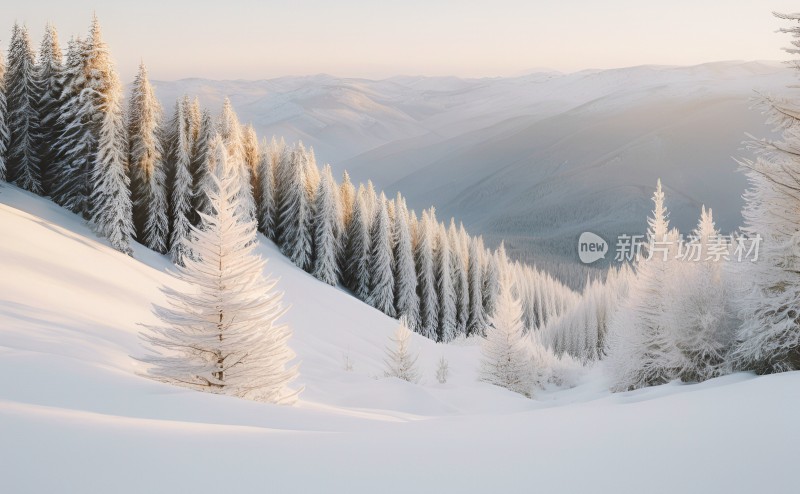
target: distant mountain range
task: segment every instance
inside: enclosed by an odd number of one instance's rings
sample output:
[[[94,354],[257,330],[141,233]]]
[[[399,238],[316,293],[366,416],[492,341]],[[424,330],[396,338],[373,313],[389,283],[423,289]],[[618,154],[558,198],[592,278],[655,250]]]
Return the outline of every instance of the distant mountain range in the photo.
[[[544,72],[514,78],[396,77],[379,81],[340,78],[324,75],[256,81],[215,81],[195,79],[156,83],[158,95],[168,109],[182,93],[199,96],[203,104],[217,110],[226,95],[230,97],[243,122],[252,122],[261,136],[283,135],[289,141],[301,139],[314,147],[318,161],[331,163],[338,172],[348,169],[355,180],[371,179],[390,194],[400,189],[417,210],[435,204],[440,220],[453,216],[464,222],[471,232],[483,234],[491,246],[504,237],[511,255],[547,267],[576,285],[585,271],[577,268],[576,241],[582,231],[598,232],[613,244],[616,234],[643,232],[656,179],[663,178],[673,224],[687,233],[694,226],[702,203],[714,210],[718,226],[726,232],[740,226],[741,195],[747,184],[732,157],[749,155],[742,147],[746,132],[759,136],[771,135],[761,114],[750,108],[756,90],[783,94],[794,81],[793,72],[776,62],[719,62],[689,67],[644,66],[609,70],[591,70],[568,74]]]

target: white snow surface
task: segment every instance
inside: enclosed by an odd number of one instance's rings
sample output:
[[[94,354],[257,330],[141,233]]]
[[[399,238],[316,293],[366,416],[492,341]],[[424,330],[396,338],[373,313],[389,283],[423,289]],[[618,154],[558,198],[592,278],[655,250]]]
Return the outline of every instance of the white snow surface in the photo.
[[[294,267],[265,239],[259,248],[291,307],[285,319],[295,331],[290,343],[302,364],[300,382],[307,387],[296,407],[280,407],[169,386],[141,377],[139,323],[155,323],[151,303],[164,301],[159,286],[179,283],[169,273],[169,260],[136,245],[134,259],[114,251],[77,217],[42,199],[5,184],[0,185],[0,375],[0,491],[11,493],[76,492],[86,493],[263,492],[299,493],[524,492],[733,492],[797,492],[797,411],[800,407],[800,372],[761,377],[740,373],[697,385],[672,384],[628,393],[610,394],[600,368],[589,369],[575,389],[542,391],[531,400],[476,380],[480,348],[473,342],[444,346],[413,335],[423,379],[419,385],[382,377],[384,349],[397,323],[340,290],[322,283]],[[444,386],[435,380],[436,363],[443,354],[450,364],[450,379]],[[351,372],[344,371],[344,354],[355,364]]]

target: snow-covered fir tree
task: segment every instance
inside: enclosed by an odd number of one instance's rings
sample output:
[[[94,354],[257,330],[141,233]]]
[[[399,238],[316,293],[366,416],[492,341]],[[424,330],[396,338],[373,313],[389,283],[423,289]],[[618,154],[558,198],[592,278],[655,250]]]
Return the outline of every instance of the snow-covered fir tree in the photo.
[[[385,377],[395,377],[411,383],[418,383],[420,378],[419,372],[417,368],[417,362],[418,356],[411,351],[410,346],[410,342],[412,334],[408,328],[405,319],[401,317],[399,324],[393,336],[390,338],[392,342],[386,349],[385,367],[386,365]]]
[[[278,148],[279,144],[274,137],[268,145],[263,146],[259,156],[258,169],[257,173],[259,178],[255,191],[256,196],[258,227],[260,231],[268,238],[275,239],[275,219],[276,214],[275,199],[275,170],[282,151]]]
[[[369,275],[367,303],[391,317],[395,317],[394,300],[394,289],[392,232],[387,207],[387,200],[383,192],[379,199],[377,210],[370,229],[370,242],[368,266]]]
[[[170,226],[169,249],[171,257],[174,263],[182,265],[188,252],[186,243],[184,239],[188,238],[191,223],[190,219],[192,214],[193,180],[191,169],[191,159],[192,145],[190,111],[191,102],[186,96],[176,104],[175,114],[172,120],[172,127],[168,135],[172,138],[169,160],[169,210]],[[238,158],[231,158],[233,166],[237,163],[233,160]]]
[[[91,115],[95,114],[87,104],[91,101],[84,96],[90,91],[87,87],[88,51],[87,42],[75,37],[69,41],[63,73],[63,86],[59,119],[60,131],[55,145],[56,149],[54,172],[55,177],[50,196],[58,203],[89,220],[91,207],[90,202],[92,186],[90,177],[93,161],[93,151],[96,147],[96,136],[92,128]]]
[[[416,273],[418,277],[417,290],[420,303],[418,332],[428,338],[436,340],[439,326],[439,300],[437,292],[435,255],[434,250],[436,241],[437,229],[435,211],[431,210],[422,212],[422,217],[418,226],[418,239],[415,254]]]
[[[310,225],[312,221],[312,206],[309,202],[309,196],[307,192],[306,171],[306,150],[300,142],[292,151],[289,162],[281,167],[280,185],[281,189],[278,206],[278,243],[283,253],[302,269],[308,269],[312,262],[312,242]]]
[[[514,296],[512,276],[503,275],[499,282],[500,289],[496,302],[495,310],[490,319],[490,324],[486,330],[486,336],[481,345],[480,380],[492,384],[503,387],[520,394],[530,397],[531,393],[531,368],[527,340],[524,336],[524,326],[522,320],[522,309],[520,301]]]
[[[723,277],[723,262],[708,256],[714,243],[721,246],[719,232],[715,226],[711,210],[702,206],[700,220],[691,240],[700,255],[698,259],[692,258],[676,265],[676,277],[680,282],[671,284],[668,312],[676,350],[682,354],[679,376],[683,382],[697,382],[706,380],[721,374],[732,340],[734,319],[726,302],[731,293]]]
[[[653,197],[654,206],[652,217],[648,218],[647,253],[636,265],[636,275],[631,282],[629,296],[612,322],[609,334],[608,362],[613,381],[613,389],[619,391],[627,390],[666,383],[678,377],[678,370],[683,364],[676,359],[679,355],[674,346],[674,339],[668,313],[669,302],[667,288],[676,281],[674,275],[674,257],[669,250],[677,239],[669,229],[668,214],[664,202],[664,195],[660,179]]]
[[[312,274],[318,279],[330,285],[336,285],[339,278],[339,267],[337,261],[342,233],[342,222],[341,205],[339,196],[338,187],[333,177],[330,165],[326,165],[323,170],[315,197],[314,208],[314,215],[312,223],[313,251],[313,265]]]
[[[438,340],[446,343],[451,341],[455,338],[457,331],[457,304],[453,273],[452,252],[446,228],[441,223],[437,227],[437,245],[435,257],[437,294],[439,302],[439,317]]]
[[[196,138],[193,145],[191,161],[191,169],[193,185],[192,194],[191,223],[196,226],[200,223],[200,212],[208,214],[211,210],[206,191],[213,187],[213,180],[209,175],[211,156],[209,145],[215,135],[215,131],[211,115],[208,110],[202,110],[199,120]]]
[[[483,283],[482,291],[484,312],[490,318],[493,314],[496,301],[499,291],[499,272],[500,268],[496,254],[486,249],[484,257],[484,262],[482,279]]]
[[[39,144],[41,140],[41,132],[38,108],[38,99],[41,91],[34,53],[26,26],[14,23],[8,55],[7,69],[5,76],[7,115],[7,123],[10,135],[8,147],[6,168],[7,180],[16,183],[19,187],[38,194],[42,193],[39,150]]]
[[[164,166],[160,129],[162,110],[147,76],[146,68],[142,62],[133,84],[127,113],[128,123],[128,161],[133,209],[133,217],[137,239],[151,249],[163,254],[167,252],[167,246],[169,230],[168,207],[166,191],[166,174]]]
[[[483,296],[484,278],[483,261],[482,257],[485,250],[481,237],[475,237],[471,239],[469,246],[468,272],[469,286],[469,316],[467,326],[468,335],[484,335],[487,324],[487,317],[484,309]]]
[[[255,210],[256,214],[259,208],[258,203],[258,198],[260,187],[259,182],[260,178],[258,173],[260,160],[261,151],[256,132],[252,125],[248,125],[242,129],[242,142],[243,160],[245,168],[247,169],[250,180],[250,190],[252,191]]]
[[[349,175],[347,171],[344,171],[340,188],[340,196],[342,212],[343,224],[345,231],[349,228],[353,214],[353,210],[355,206],[355,189],[352,183]]]
[[[764,96],[760,104],[767,115],[769,124],[780,129],[781,137],[775,140],[760,140],[750,144],[756,154],[755,160],[741,159],[740,164],[748,179],[748,188],[744,195],[745,205],[742,213],[744,221],[743,233],[750,238],[750,243],[759,236],[763,239],[760,243],[757,262],[738,262],[735,275],[745,282],[737,292],[735,305],[742,322],[737,333],[732,361],[736,369],[754,371],[761,374],[800,370],[800,313],[797,308],[800,297],[800,253],[798,237],[800,218],[796,213],[800,207],[797,184],[800,177],[800,161],[797,150],[800,145],[800,120],[797,103],[788,99]],[[792,55],[800,55],[800,14],[776,14],[779,18],[791,22],[791,26],[780,30],[794,38],[786,51]],[[796,69],[800,66],[796,60],[790,64]]]
[[[218,122],[217,129],[224,142],[232,163],[239,166],[238,175],[241,181],[240,196],[241,194],[240,206],[243,212],[252,218],[256,219],[256,205],[252,185],[251,170],[248,166],[245,156],[244,135],[242,127],[229,99],[225,98],[222,111]]]
[[[56,149],[55,144],[62,129],[60,123],[61,98],[63,90],[63,56],[55,27],[48,23],[45,28],[45,32],[39,53],[38,72],[39,88],[41,92],[38,96],[37,107],[40,123],[39,157],[41,177],[42,193],[47,196],[51,194],[53,182],[56,178],[55,171],[55,161]]]
[[[353,214],[349,227],[346,232],[346,246],[344,256],[344,280],[347,287],[361,300],[366,300],[369,293],[369,274],[368,265],[370,249],[370,226],[368,222],[368,209],[363,193],[358,193],[356,199]]]
[[[194,257],[186,257],[186,266],[177,268],[177,276],[188,287],[181,291],[165,287],[168,306],[156,306],[155,312],[163,322],[163,326],[152,326],[142,336],[152,351],[141,360],[151,365],[148,374],[158,380],[209,392],[222,393],[265,402],[292,404],[300,393],[287,388],[298,374],[297,366],[288,365],[295,355],[287,344],[291,334],[289,328],[277,321],[286,312],[282,307],[280,294],[275,291],[275,281],[264,279],[263,272],[265,262],[256,252],[256,223],[246,216],[241,216],[238,204],[240,181],[233,166],[227,163],[227,150],[220,137],[216,137],[213,180],[215,187],[209,191],[210,215],[202,214],[201,228],[192,227]]]
[[[448,241],[451,247],[451,260],[454,289],[456,300],[456,312],[457,316],[456,333],[460,335],[466,335],[469,316],[469,303],[468,254],[468,241],[462,224],[460,231],[455,227],[455,220],[451,218],[451,222],[448,231]]]
[[[418,331],[419,317],[419,297],[417,293],[417,277],[415,265],[412,237],[408,222],[409,216],[404,198],[398,193],[396,200],[397,208],[395,215],[394,227],[393,231],[394,235],[393,243],[394,247],[394,275],[395,285],[394,289],[395,301],[395,311],[397,315],[406,317],[407,324],[412,331]]]
[[[6,181],[7,161],[7,152],[9,137],[9,131],[7,123],[6,87],[5,84],[5,63],[1,55],[0,57],[0,181]]]
[[[130,183],[127,173],[127,147],[125,125],[122,104],[122,87],[111,62],[107,46],[102,37],[99,22],[95,16],[87,43],[86,61],[91,70],[87,82],[86,112],[90,115],[91,129],[97,137],[97,149],[93,159],[91,179],[93,188],[91,198],[91,222],[98,233],[107,238],[113,247],[122,252],[132,254],[130,245],[134,232],[130,194]]]

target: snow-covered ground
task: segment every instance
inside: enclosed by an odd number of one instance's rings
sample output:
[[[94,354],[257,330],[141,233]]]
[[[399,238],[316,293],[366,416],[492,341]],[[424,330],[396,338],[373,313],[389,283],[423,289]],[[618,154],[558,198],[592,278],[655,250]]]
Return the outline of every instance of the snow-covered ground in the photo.
[[[266,240],[260,249],[292,308],[285,318],[295,332],[290,344],[298,354],[305,391],[296,407],[279,407],[172,387],[140,377],[138,323],[155,322],[150,304],[163,301],[159,286],[178,283],[168,274],[169,261],[138,246],[132,259],[112,250],[73,215],[40,198],[5,184],[0,185],[0,404],[0,492],[164,493],[185,492],[461,492],[682,492],[797,492],[797,411],[800,407],[800,372],[763,377],[736,374],[697,385],[674,385],[610,395],[600,369],[589,369],[575,389],[540,392],[533,400],[476,381],[479,347],[472,343],[444,346],[413,335],[424,378],[418,385],[382,378],[383,350],[396,323],[336,288],[324,285],[291,265]],[[450,361],[451,379],[441,386],[434,377],[436,362],[443,355]],[[354,363],[353,371],[344,370],[345,355]]]

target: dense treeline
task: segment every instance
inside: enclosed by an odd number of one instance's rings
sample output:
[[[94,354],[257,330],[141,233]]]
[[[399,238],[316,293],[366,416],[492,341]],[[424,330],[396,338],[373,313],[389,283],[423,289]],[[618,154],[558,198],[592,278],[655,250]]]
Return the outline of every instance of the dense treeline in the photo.
[[[410,329],[443,343],[459,337],[485,334],[499,294],[499,273],[506,269],[513,274],[515,291],[523,306],[526,331],[536,329],[567,309],[578,296],[553,278],[529,266],[509,263],[501,247],[495,251],[485,248],[482,238],[470,236],[461,224],[439,222],[433,208],[418,214],[408,209],[402,194],[389,199],[370,183],[353,185],[346,172],[338,183],[328,165],[319,168],[313,149],[274,138],[260,141],[253,127],[242,125],[228,99],[216,118],[196,100],[184,95],[165,116],[142,63],[126,101],[96,17],[86,37],[71,39],[63,56],[55,28],[49,24],[37,56],[24,26],[14,25],[0,100],[0,119],[0,169],[7,180],[31,192],[45,196],[89,220],[95,230],[120,251],[130,254],[134,240],[183,264],[191,251],[187,241],[191,227],[198,225],[201,213],[209,213],[208,194],[221,145],[240,182],[238,201],[241,217],[257,221],[258,230],[277,245],[294,263],[328,285],[342,284],[366,303],[392,317],[404,316]]]

